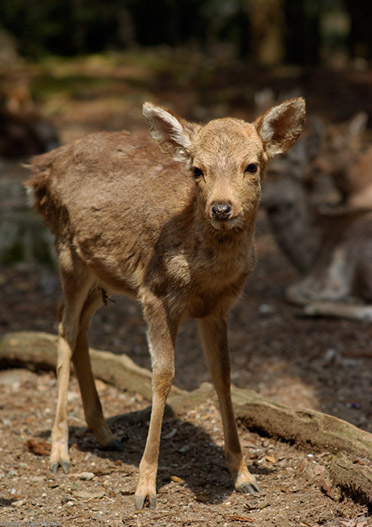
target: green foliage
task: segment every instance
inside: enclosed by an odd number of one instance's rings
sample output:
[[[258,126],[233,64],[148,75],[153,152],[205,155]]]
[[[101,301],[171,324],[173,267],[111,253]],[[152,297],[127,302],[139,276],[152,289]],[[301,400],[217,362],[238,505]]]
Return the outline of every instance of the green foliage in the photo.
[[[344,14],[350,21],[350,33],[352,38],[348,42],[348,35],[341,35],[342,42],[336,44],[341,47],[348,43],[352,55],[353,49],[372,49],[372,36],[363,13],[371,3],[364,0],[158,0],[45,0],[34,2],[28,0],[0,0],[0,26],[16,37],[20,54],[32,58],[40,58],[49,54],[65,56],[105,52],[109,50],[122,50],[135,45],[154,46],[165,44],[169,46],[193,46],[213,53],[216,44],[228,46],[238,55],[255,59],[261,55],[258,48],[270,45],[283,47],[286,61],[302,64],[315,64],[320,60],[323,46],[329,36],[322,33],[322,19],[331,12]],[[281,35],[275,42],[269,36]]]
[[[108,41],[115,45],[118,35],[118,21],[124,4],[118,0],[107,0],[103,2],[99,0],[42,0],[38,2],[30,2],[26,0],[2,0],[0,11],[0,24],[17,38],[20,52],[24,56],[36,58],[50,53],[54,54],[71,55],[87,52],[101,51]]]

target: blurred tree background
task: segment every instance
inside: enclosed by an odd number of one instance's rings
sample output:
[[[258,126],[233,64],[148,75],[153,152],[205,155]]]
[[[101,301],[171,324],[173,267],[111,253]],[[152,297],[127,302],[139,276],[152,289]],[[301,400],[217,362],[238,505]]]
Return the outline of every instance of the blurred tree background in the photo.
[[[231,54],[262,65],[274,65],[283,63],[307,65],[327,64],[335,60],[358,59],[361,63],[369,60],[372,46],[371,16],[372,4],[367,0],[146,0],[42,0],[35,2],[25,0],[2,0],[0,7],[0,28],[14,37],[19,54],[25,57],[37,59],[50,54],[66,56],[130,49],[136,46],[150,46],[167,45],[173,47],[190,46],[206,53],[214,53],[217,45],[227,46]]]
[[[131,130],[144,125],[140,109],[144,100],[153,100],[172,108],[189,119],[202,120],[229,115],[250,119],[275,102],[292,96],[303,95],[307,98],[309,112],[318,112],[331,120],[342,121],[363,110],[372,122],[372,72],[370,65],[372,46],[371,16],[372,3],[366,0],[107,0],[44,0],[35,3],[25,0],[0,0],[0,111],[12,112],[33,122],[36,112],[52,121],[63,143],[99,128],[115,130],[125,128]],[[4,139],[15,120],[12,115],[0,128],[0,154],[35,151],[34,145],[21,147],[18,141]],[[52,136],[44,148],[56,142]]]

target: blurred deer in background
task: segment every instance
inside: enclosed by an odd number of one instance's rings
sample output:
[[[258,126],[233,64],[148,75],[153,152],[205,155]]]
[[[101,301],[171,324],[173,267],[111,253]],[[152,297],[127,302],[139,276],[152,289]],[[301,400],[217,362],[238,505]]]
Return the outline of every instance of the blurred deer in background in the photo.
[[[316,119],[293,149],[270,167],[262,199],[278,244],[290,260],[305,275],[300,281],[287,288],[286,296],[289,301],[304,306],[307,315],[328,315],[367,320],[372,319],[372,297],[372,173],[370,162],[372,158],[372,148],[362,151],[362,136],[366,123],[366,115],[358,114],[346,124],[327,126]]]
[[[59,141],[55,127],[39,113],[33,101],[28,79],[23,75],[19,76],[4,72],[0,74],[0,156],[18,158],[46,152],[59,146]]]
[[[261,116],[252,124],[230,118],[214,120],[204,126],[188,122],[163,108],[146,103],[143,110],[155,142],[137,138],[125,132],[93,134],[52,152],[32,159],[31,168],[34,174],[29,181],[38,209],[55,235],[63,294],[60,316],[57,371],[58,377],[58,404],[52,435],[51,469],[55,472],[60,464],[67,473],[69,465],[66,401],[71,358],[78,376],[87,423],[101,445],[107,448],[121,448],[105,422],[92,374],[88,351],[87,330],[91,315],[114,293],[126,294],[140,302],[148,327],[148,339],[153,371],[153,394],[151,419],[136,492],[136,506],[141,509],[147,501],[154,507],[156,500],[156,482],[161,426],[165,402],[174,376],[174,347],[178,326],[188,317],[196,318],[203,346],[217,392],[223,421],[226,461],[236,489],[243,492],[257,491],[255,479],[249,472],[244,461],[235,423],[230,392],[230,365],[227,338],[227,318],[229,308],[237,299],[245,281],[255,265],[256,257],[254,238],[256,215],[260,199],[262,175],[269,158],[286,150],[295,142],[303,128],[305,105],[303,99],[293,99],[273,108]]]

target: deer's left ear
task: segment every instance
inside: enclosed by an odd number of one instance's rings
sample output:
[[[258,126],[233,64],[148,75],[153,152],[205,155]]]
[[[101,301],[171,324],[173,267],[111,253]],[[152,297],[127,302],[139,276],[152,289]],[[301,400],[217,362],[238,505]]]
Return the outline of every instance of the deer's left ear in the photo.
[[[305,105],[305,100],[302,98],[294,98],[270,109],[261,116],[255,122],[255,126],[262,140],[266,152],[269,157],[282,153],[295,143],[302,131],[304,126],[306,110]]]

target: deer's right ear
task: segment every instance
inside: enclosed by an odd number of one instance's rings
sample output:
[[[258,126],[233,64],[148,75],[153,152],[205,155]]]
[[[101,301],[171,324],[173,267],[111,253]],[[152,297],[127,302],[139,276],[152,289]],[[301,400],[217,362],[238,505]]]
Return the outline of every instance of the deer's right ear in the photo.
[[[159,106],[155,106],[148,102],[143,105],[143,114],[154,139],[159,145],[164,152],[169,154],[174,160],[187,162],[190,158],[190,149],[192,138],[199,127],[199,125],[185,121],[175,114],[164,108]]]

